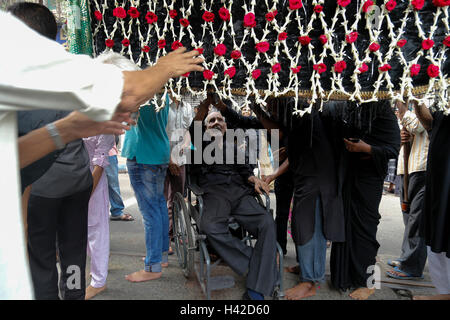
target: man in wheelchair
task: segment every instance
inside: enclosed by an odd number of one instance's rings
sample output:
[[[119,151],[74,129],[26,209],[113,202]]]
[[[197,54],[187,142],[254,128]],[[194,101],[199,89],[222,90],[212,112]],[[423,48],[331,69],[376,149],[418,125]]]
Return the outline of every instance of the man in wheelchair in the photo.
[[[238,161],[238,151],[242,146],[242,142],[227,138],[227,125],[223,116],[217,111],[208,111],[213,98],[209,97],[202,103],[190,128],[191,140],[194,146],[193,157],[191,158],[190,175],[195,176],[199,187],[203,190],[203,199],[204,209],[199,225],[200,231],[207,236],[208,242],[223,260],[238,274],[247,277],[246,284],[247,290],[244,294],[243,299],[261,300],[268,295],[272,295],[278,278],[277,259],[276,229],[273,218],[264,207],[259,204],[255,197],[256,193],[269,193],[269,186],[263,181],[254,176],[253,169],[247,162]],[[257,239],[256,244],[251,247],[230,233],[228,222],[230,217],[234,218],[241,226]],[[197,161],[201,155],[201,161]],[[201,139],[197,135],[201,134]]]

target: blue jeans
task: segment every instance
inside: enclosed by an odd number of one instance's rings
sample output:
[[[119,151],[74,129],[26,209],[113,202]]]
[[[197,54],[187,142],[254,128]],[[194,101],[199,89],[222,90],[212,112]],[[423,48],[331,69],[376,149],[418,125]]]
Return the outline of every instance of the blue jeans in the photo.
[[[310,241],[303,245],[297,246],[297,250],[300,270],[301,270],[301,282],[320,282],[324,280],[325,274],[327,240],[325,238],[323,233],[322,214],[322,209],[320,196],[316,199],[315,220],[315,226],[314,233]]]
[[[131,184],[135,193],[138,205],[144,220],[145,238],[146,246],[145,271],[150,272],[162,272],[161,263],[166,263],[168,260],[169,238],[168,234],[169,226],[167,206],[163,191],[166,173],[168,165],[153,165],[139,164],[132,160],[127,160],[127,166]]]
[[[117,156],[115,155],[113,156],[109,156],[109,163],[110,165],[105,168],[105,172],[107,177],[108,183],[109,198],[111,207],[110,206],[111,217],[118,217],[123,214],[124,204],[121,196],[118,175],[118,163]]]

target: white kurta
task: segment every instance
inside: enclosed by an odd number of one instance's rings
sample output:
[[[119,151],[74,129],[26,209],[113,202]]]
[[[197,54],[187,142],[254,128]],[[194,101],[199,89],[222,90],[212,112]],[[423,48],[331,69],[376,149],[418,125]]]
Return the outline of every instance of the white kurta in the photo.
[[[9,299],[29,299],[33,297],[22,224],[17,151],[17,131],[15,111],[47,108],[48,109],[80,110],[93,119],[100,121],[110,119],[120,101],[123,85],[123,74],[117,67],[96,62],[87,56],[69,54],[57,43],[41,36],[10,14],[0,11],[0,36],[2,43],[0,54],[0,144],[3,155],[0,159],[0,165],[3,170],[0,188],[4,219],[0,226],[0,300]]]

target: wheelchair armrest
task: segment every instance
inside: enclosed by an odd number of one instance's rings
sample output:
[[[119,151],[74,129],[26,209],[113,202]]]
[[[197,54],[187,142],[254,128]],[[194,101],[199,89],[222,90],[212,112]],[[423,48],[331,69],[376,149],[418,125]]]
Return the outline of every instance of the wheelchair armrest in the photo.
[[[256,196],[258,201],[262,207],[264,207],[269,213],[270,209],[270,198],[268,194],[264,193],[261,195],[262,194],[257,194]],[[262,197],[263,195],[265,199],[265,204]]]
[[[197,196],[200,196],[204,194],[203,190],[198,186],[195,184],[190,184],[186,186]]]

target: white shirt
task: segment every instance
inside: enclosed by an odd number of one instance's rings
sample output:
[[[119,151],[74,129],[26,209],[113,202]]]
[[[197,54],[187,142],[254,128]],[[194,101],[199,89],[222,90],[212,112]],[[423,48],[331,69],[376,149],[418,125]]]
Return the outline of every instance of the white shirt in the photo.
[[[109,120],[114,112],[121,99],[123,84],[123,75],[120,69],[112,65],[108,65],[98,62],[86,55],[76,55],[69,53],[59,44],[38,34],[12,15],[0,11],[0,38],[2,42],[0,53],[0,104],[4,110],[9,106],[12,110],[40,108],[54,108],[70,110],[80,110],[93,119],[99,121]]]
[[[188,102],[181,101],[177,107],[176,103],[171,101],[169,110],[168,115],[168,119],[166,127],[166,131],[168,136],[171,143],[171,147],[178,142],[173,134],[176,130],[182,129],[183,130],[188,130],[190,126],[193,119],[192,107]]]

